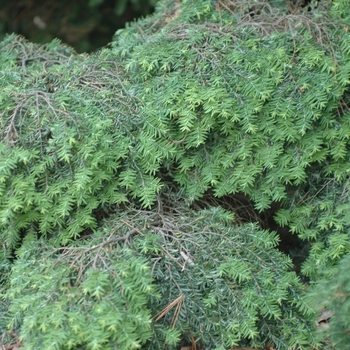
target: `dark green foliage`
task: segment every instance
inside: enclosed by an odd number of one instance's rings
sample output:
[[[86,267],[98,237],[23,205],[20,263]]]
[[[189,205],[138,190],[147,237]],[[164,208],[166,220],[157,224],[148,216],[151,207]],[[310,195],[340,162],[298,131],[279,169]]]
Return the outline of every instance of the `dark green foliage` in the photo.
[[[162,320],[155,322],[152,342],[147,349],[161,348],[161,344],[167,341],[163,325],[175,324],[175,329],[190,341],[190,334],[196,338],[197,342],[211,349],[225,349],[246,341],[253,346],[260,347],[267,343],[275,344],[278,349],[295,348],[303,348],[314,342],[311,332],[312,328],[306,321],[313,312],[303,300],[302,286],[295,272],[290,272],[292,265],[290,259],[275,250],[278,240],[277,235],[258,229],[257,225],[233,226],[232,215],[218,208],[196,212],[183,213],[178,211],[176,215],[160,215],[159,220],[163,226],[152,227],[157,236],[137,240],[136,246],[154,261],[153,274],[162,296],[162,308],[174,301],[180,296],[184,298],[178,315],[174,312],[175,306]],[[155,309],[151,304],[154,314],[159,313],[159,303]],[[293,308],[293,316],[287,313]]]
[[[277,216],[277,220],[283,225],[288,224],[293,232],[297,233],[302,238],[309,241],[311,245],[309,255],[302,268],[302,272],[307,276],[313,280],[317,280],[327,267],[336,264],[343,255],[349,253],[350,249],[349,232],[350,226],[349,215],[348,211],[350,207],[349,198],[349,184],[348,179],[344,182],[331,178],[319,178],[309,179],[313,186],[307,193],[304,191],[296,192],[293,199],[293,203],[289,209],[280,210]]]
[[[181,336],[189,339],[191,334],[196,337],[198,343],[218,349],[228,348],[245,340],[257,346],[272,342],[280,349],[299,346],[300,350],[309,344],[312,330],[304,317],[313,313],[302,300],[302,286],[294,272],[290,272],[291,260],[275,249],[278,239],[275,234],[260,230],[253,224],[233,226],[233,215],[218,208],[194,212],[172,201],[172,212],[151,212],[131,210],[116,213],[90,238],[63,248],[55,248],[41,241],[24,243],[13,266],[11,277],[11,286],[5,295],[11,304],[9,311],[10,328],[20,327],[25,349],[74,349],[80,346],[87,349],[135,349],[149,339],[144,349],[162,348],[163,344],[168,344],[168,348],[176,349]],[[176,316],[173,309],[166,312],[164,317],[154,322],[151,329],[150,314],[155,315],[180,296],[184,299]]]
[[[0,332],[3,336],[3,340],[2,338],[1,341],[10,340],[6,338],[7,323],[8,319],[7,318],[7,314],[9,303],[5,300],[5,296],[4,294],[7,290],[9,286],[10,280],[11,268],[11,264],[7,256],[4,256],[4,251],[1,251],[2,255],[0,258]]]
[[[180,342],[196,342],[205,348],[227,349],[236,344],[260,348],[270,343],[276,349],[305,349],[317,347],[313,332],[316,316],[303,299],[308,287],[299,282],[290,260],[276,249],[277,237],[254,224],[238,225],[230,213],[218,208],[196,211],[188,206],[211,191],[218,197],[242,193],[253,201],[257,211],[264,211],[277,201],[280,209],[275,220],[303,239],[311,251],[301,271],[312,285],[321,285],[343,271],[344,267],[337,268],[340,259],[350,253],[348,192],[350,116],[350,34],[342,18],[337,22],[337,11],[345,6],[344,0],[320,7],[309,13],[304,9],[292,14],[281,4],[234,3],[228,0],[160,2],[155,15],[133,24],[116,34],[112,47],[91,55],[79,55],[57,41],[43,46],[34,45],[12,35],[0,44],[1,89],[0,96],[0,229],[3,309],[8,311],[0,321],[0,327],[17,332],[26,349],[133,349],[177,349]],[[329,306],[337,309],[339,302],[331,293]],[[347,327],[346,314],[340,327]],[[347,340],[333,336],[339,344]]]
[[[348,254],[343,258],[342,258],[338,266],[323,272],[324,280],[309,292],[309,303],[312,305],[319,311],[325,312],[330,311],[331,319],[330,317],[329,327],[320,327],[319,334],[321,338],[330,337],[331,343],[335,349],[342,349],[350,343],[350,321],[349,317],[350,309],[350,284],[348,272],[350,265],[350,255]]]

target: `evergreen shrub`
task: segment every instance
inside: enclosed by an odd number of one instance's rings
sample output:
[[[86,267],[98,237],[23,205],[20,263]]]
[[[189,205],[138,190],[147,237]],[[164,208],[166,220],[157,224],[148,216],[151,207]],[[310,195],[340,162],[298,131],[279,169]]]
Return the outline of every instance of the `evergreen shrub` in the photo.
[[[346,347],[346,345],[350,343],[350,322],[349,318],[350,306],[350,285],[348,275],[350,259],[350,255],[348,254],[342,258],[339,264],[331,269],[326,270],[322,282],[317,284],[309,293],[308,300],[309,305],[320,311],[321,315],[325,314],[330,316],[329,323],[324,324],[320,323],[319,332],[318,336],[322,339],[326,337],[331,340],[329,348],[340,349]]]
[[[43,46],[32,44],[13,34],[0,43],[1,90],[0,95],[0,182],[1,298],[5,316],[0,319],[0,328],[21,341],[24,349],[177,349],[182,343],[207,349],[228,349],[233,346],[270,347],[277,349],[303,349],[320,348],[314,332],[317,315],[304,300],[305,291],[312,293],[346,269],[338,262],[349,254],[349,223],[350,36],[346,22],[339,12],[350,1],[340,0],[308,8],[293,8],[279,1],[265,2],[217,0],[175,2],[163,0],[159,2],[156,13],[117,32],[111,48],[88,55],[78,55],[57,40]],[[242,193],[253,202],[257,211],[264,211],[277,202],[281,208],[276,215],[277,222],[299,236],[309,248],[309,255],[302,267],[303,284],[296,275],[289,258],[277,250],[278,237],[254,224],[243,224],[222,208],[192,209],[191,204],[211,192],[218,198]],[[348,320],[340,309],[336,293],[330,293],[328,304],[346,330]],[[336,344],[346,344],[346,338],[332,336]]]
[[[180,339],[191,341],[191,337],[195,338],[197,344],[213,349],[225,349],[243,342],[250,342],[258,347],[265,343],[273,343],[280,348],[285,348],[308,345],[313,336],[307,316],[314,313],[303,300],[303,289],[295,272],[290,271],[293,264],[289,258],[275,249],[278,239],[276,234],[261,230],[254,224],[234,227],[232,214],[216,208],[195,212],[172,201],[172,212],[162,212],[131,210],[115,213],[90,237],[61,248],[56,248],[41,240],[27,242],[17,251],[18,257],[12,268],[11,285],[6,295],[10,302],[9,312],[11,328],[20,327],[25,349],[139,349],[143,343],[143,349],[164,348],[177,349]]]

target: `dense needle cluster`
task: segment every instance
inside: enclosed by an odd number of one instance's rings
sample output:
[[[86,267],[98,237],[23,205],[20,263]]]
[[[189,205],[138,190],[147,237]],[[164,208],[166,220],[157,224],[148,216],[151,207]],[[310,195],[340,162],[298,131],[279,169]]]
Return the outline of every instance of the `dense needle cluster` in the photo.
[[[330,335],[332,341],[347,344],[349,328],[341,307],[347,301],[348,283],[341,277],[345,273],[350,249],[349,237],[350,33],[347,26],[350,4],[345,0],[298,12],[279,2],[188,1],[176,2],[168,0],[159,2],[156,13],[116,33],[112,47],[89,55],[79,55],[56,40],[40,47],[12,34],[0,43],[0,233],[1,305],[0,328],[5,343],[16,340],[26,349],[179,349],[180,343],[201,349],[228,349],[239,345],[260,348],[268,345],[277,349],[311,349],[326,337],[323,332],[319,341],[315,328],[316,312],[304,298],[305,292],[312,293],[318,304],[336,310],[332,320],[342,331]],[[209,192],[219,198],[240,193],[251,199],[257,211],[264,211],[277,201],[281,207],[275,219],[282,226],[287,226],[310,246],[309,254],[301,269],[303,284],[294,272],[291,259],[277,250],[278,236],[254,224],[235,221],[233,213],[216,206],[196,211],[191,204]],[[330,288],[324,297],[320,290],[335,277],[340,288]]]

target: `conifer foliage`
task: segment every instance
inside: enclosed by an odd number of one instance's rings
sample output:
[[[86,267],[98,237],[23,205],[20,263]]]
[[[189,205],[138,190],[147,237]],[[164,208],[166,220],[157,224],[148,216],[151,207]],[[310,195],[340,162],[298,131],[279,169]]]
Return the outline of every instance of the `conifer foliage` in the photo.
[[[350,251],[349,228],[350,40],[347,23],[350,5],[348,0],[292,8],[287,2],[181,1],[164,0],[159,2],[156,13],[117,32],[112,47],[90,55],[79,55],[56,40],[41,47],[14,35],[8,36],[0,45],[1,90],[0,95],[0,198],[1,282],[0,327],[5,345],[15,341],[25,349],[178,349],[183,344],[199,349],[230,349],[235,346],[268,347],[275,349],[319,349],[328,332],[316,337],[317,311],[304,298],[305,293],[314,293],[322,305],[335,311],[331,321],[342,329],[330,339],[339,346],[349,341],[349,320],[338,305],[347,301],[347,285],[343,278]],[[277,201],[281,208],[276,215],[277,222],[299,236],[311,248],[300,272],[309,284],[301,283],[289,258],[277,250],[278,237],[253,223],[243,223],[231,212],[215,206],[195,211],[194,201],[204,198],[209,192],[218,198],[242,193],[253,202],[257,211],[264,211]],[[336,279],[344,292],[341,299],[332,287],[327,297],[317,291]]]

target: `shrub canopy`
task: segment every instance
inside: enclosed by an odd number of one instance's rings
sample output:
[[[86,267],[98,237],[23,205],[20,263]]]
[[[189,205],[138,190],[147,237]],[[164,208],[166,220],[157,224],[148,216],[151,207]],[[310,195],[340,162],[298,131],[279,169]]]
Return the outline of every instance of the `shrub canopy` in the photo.
[[[334,275],[339,260],[349,252],[349,149],[350,119],[349,100],[350,66],[349,1],[336,1],[308,8],[290,8],[279,2],[260,2],[202,1],[160,2],[154,15],[137,22],[116,33],[112,47],[90,55],[79,55],[56,40],[41,47],[12,34],[0,44],[1,89],[0,96],[0,215],[2,286],[5,315],[0,321],[0,328],[17,332],[25,349],[145,349],[178,348],[180,340],[210,349],[227,349],[236,345],[263,347],[269,345],[277,349],[306,349],[317,345],[314,330],[315,313],[302,298],[307,286],[299,281],[288,258],[276,249],[278,238],[254,224],[241,224],[233,204],[230,213],[218,207],[194,210],[193,202],[213,193],[217,199],[242,193],[253,202],[257,211],[264,211],[276,202],[281,208],[276,215],[276,221],[304,240],[311,250],[300,272],[316,285]],[[345,319],[343,337],[337,337],[344,341],[347,328]]]

